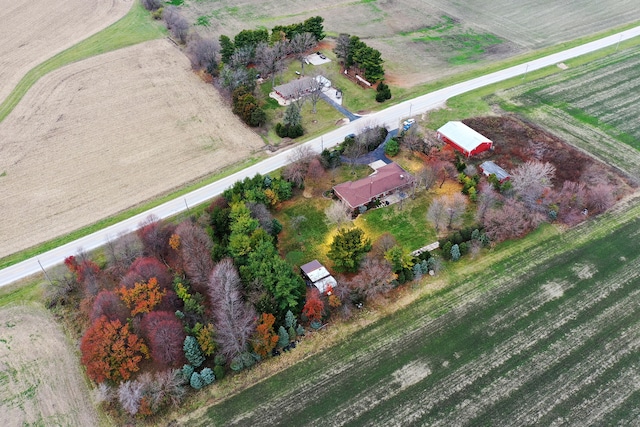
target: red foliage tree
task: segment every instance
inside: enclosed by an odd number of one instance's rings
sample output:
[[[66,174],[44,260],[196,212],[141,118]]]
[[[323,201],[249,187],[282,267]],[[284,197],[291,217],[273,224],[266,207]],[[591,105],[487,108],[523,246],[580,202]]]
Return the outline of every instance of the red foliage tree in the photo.
[[[129,379],[132,373],[139,370],[139,364],[143,358],[148,358],[148,350],[142,339],[130,332],[128,324],[123,324],[118,320],[109,320],[106,316],[102,316],[87,330],[82,338],[80,347],[82,355],[81,361],[87,369],[87,373],[90,378],[98,383],[108,380],[116,382]]]
[[[252,346],[255,352],[264,358],[269,355],[278,342],[278,334],[274,331],[273,326],[275,322],[275,317],[269,313],[263,313],[261,316],[252,340]]]
[[[161,301],[167,291],[160,290],[157,280],[153,277],[148,282],[136,283],[134,287],[129,289],[124,286],[117,290],[118,293],[123,301],[131,311],[131,317],[141,313],[148,313],[154,309]]]
[[[111,291],[106,290],[102,290],[97,296],[94,301],[90,316],[90,320],[94,322],[102,316],[106,316],[110,320],[120,320],[121,324],[126,321],[129,311],[118,295]]]
[[[148,257],[142,257],[136,259],[132,264],[128,272],[121,281],[121,285],[129,288],[133,287],[136,283],[147,282],[152,278],[156,278],[157,282],[161,289],[171,289],[172,285],[172,278],[166,266],[156,258]]]
[[[142,320],[141,325],[141,329],[147,339],[153,360],[167,368],[177,367],[182,366],[185,362],[183,348],[183,343],[186,337],[182,323],[177,319],[174,313],[168,312],[158,311],[146,314]]]
[[[82,284],[84,288],[86,296],[95,296],[98,292],[101,286],[101,271],[99,266],[94,262],[89,259],[87,259],[83,256],[78,257],[70,256],[65,259],[64,263],[71,272],[75,274],[78,283]]]
[[[318,321],[322,318],[322,316],[324,309],[324,304],[320,297],[319,292],[317,288],[313,288],[307,292],[306,302],[303,308],[302,313],[308,318],[310,322],[315,320]]]
[[[168,254],[171,249],[169,245],[170,236],[174,233],[175,226],[163,222],[152,216],[150,216],[147,220],[143,222],[137,232],[138,235],[143,244],[145,255],[154,257],[162,260],[166,259]]]

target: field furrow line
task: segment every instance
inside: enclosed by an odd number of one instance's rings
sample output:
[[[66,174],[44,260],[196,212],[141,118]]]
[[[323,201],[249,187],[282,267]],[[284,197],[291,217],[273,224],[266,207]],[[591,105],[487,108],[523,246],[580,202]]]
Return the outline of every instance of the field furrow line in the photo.
[[[475,382],[488,375],[492,371],[500,367],[513,357],[517,356],[530,349],[562,327],[575,320],[579,313],[607,298],[610,294],[624,286],[617,282],[602,283],[592,298],[586,301],[566,301],[558,309],[555,322],[551,325],[547,323],[548,319],[543,318],[517,332],[505,341],[499,342],[491,353],[484,353],[469,363],[460,367],[432,387],[420,393],[418,397],[398,406],[396,414],[389,414],[384,422],[392,422],[396,415],[410,422],[416,422],[426,416],[435,407],[471,386]],[[624,276],[635,277],[640,273],[625,271],[619,275],[619,280],[623,280]]]
[[[617,81],[605,82],[595,87],[589,87],[589,92],[585,93],[583,92],[576,94],[573,98],[569,97],[562,97],[575,106],[597,117],[601,120],[604,115],[602,112],[612,112],[611,108],[616,108],[619,103],[636,99],[633,94],[637,93],[637,89],[640,84],[637,79],[638,76],[625,76],[625,78]]]
[[[599,129],[592,127],[585,128],[587,125],[578,122],[570,115],[563,111],[547,105],[543,105],[538,109],[536,117],[546,124],[551,131],[575,147],[608,163],[636,179],[640,179],[640,152],[632,147],[621,143]]]
[[[545,383],[545,387],[539,389],[534,393],[527,394],[528,398],[520,401],[520,405],[509,414],[510,425],[535,425],[540,423],[542,418],[558,406],[564,403],[582,389],[597,381],[600,376],[630,355],[635,355],[640,349],[640,336],[637,323],[614,340],[609,342],[607,347],[614,347],[593,352],[578,364],[560,374],[555,381]]]
[[[640,365],[635,363],[622,370],[616,379],[607,383],[605,387],[599,388],[596,393],[583,400],[580,405],[574,406],[567,417],[557,419],[551,426],[565,424],[577,426],[594,426],[606,425],[603,419],[614,409],[619,407],[632,395],[640,390]]]
[[[636,299],[626,298],[624,303],[610,307],[600,315],[590,321],[571,330],[560,339],[552,343],[550,347],[542,353],[538,353],[524,363],[499,377],[488,386],[483,388],[456,406],[451,413],[431,425],[435,426],[465,425],[470,422],[489,407],[501,400],[508,398],[510,394],[555,365],[559,363],[577,348],[582,346],[601,331],[601,325],[616,321],[621,313],[628,315],[638,305]],[[603,365],[596,363],[602,355],[598,354],[595,366],[589,364],[585,367],[581,362],[580,367],[589,372]],[[514,414],[523,414],[532,406],[524,405]],[[532,401],[539,402],[544,401],[543,397],[548,395],[543,392]],[[554,384],[550,389],[560,390]],[[636,297],[640,295],[640,291],[633,293]],[[524,424],[531,420],[523,420]],[[565,384],[562,380],[559,385]]]
[[[639,292],[637,291],[618,303],[608,308],[592,320],[573,329],[543,352],[535,356],[528,368],[531,375],[530,379],[552,375],[554,380],[545,382],[542,388],[527,387],[525,383],[520,383],[527,391],[517,402],[517,406],[510,411],[509,419],[515,421],[513,425],[534,424],[555,407],[571,397],[583,387],[594,382],[604,372],[612,367],[622,358],[636,351],[640,345],[640,332],[633,321],[637,318]],[[603,346],[592,348],[586,357],[580,356],[580,363],[572,364],[564,360],[581,347],[592,345],[594,340]],[[634,324],[621,332],[609,333],[611,326],[630,321]],[[570,369],[564,370],[566,364],[571,365]]]

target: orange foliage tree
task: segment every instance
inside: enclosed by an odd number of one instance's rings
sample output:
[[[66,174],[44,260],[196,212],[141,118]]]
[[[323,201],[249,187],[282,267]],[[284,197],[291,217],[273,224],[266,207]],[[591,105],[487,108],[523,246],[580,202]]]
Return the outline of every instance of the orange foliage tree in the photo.
[[[82,363],[86,366],[88,376],[99,384],[107,380],[117,382],[129,379],[132,373],[139,370],[139,364],[142,359],[149,357],[148,350],[142,339],[130,332],[128,324],[122,325],[119,320],[109,320],[106,316],[102,316],[87,330],[82,338],[80,347],[82,354]]]
[[[252,346],[255,352],[262,357],[265,357],[270,354],[277,344],[279,338],[277,333],[275,333],[273,326],[276,318],[270,313],[263,313],[260,317],[259,323],[256,328],[252,342]]]
[[[314,288],[307,293],[307,299],[302,311],[304,315],[308,318],[310,322],[315,321],[319,321],[321,320],[324,308],[324,304],[320,297],[318,289]]]
[[[133,288],[129,289],[123,286],[117,291],[123,301],[131,311],[131,317],[141,313],[148,313],[154,309],[161,301],[167,290],[160,290],[157,279],[152,277],[147,283],[136,283]]]

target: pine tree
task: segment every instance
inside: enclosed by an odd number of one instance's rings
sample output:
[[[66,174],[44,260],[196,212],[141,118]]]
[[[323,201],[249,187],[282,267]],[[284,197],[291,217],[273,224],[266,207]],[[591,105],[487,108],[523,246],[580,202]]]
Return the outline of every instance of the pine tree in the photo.
[[[287,328],[295,327],[296,323],[296,319],[294,314],[290,311],[292,310],[288,310],[286,313],[285,318],[285,324]]]
[[[279,338],[278,342],[278,346],[282,348],[286,347],[289,343],[289,335],[286,330],[283,326],[280,326],[278,333]]]
[[[186,364],[182,367],[182,368],[181,372],[184,378],[185,382],[189,382],[192,375],[194,372],[194,368],[192,365]]]
[[[190,382],[191,387],[192,387],[197,390],[201,389],[205,384],[205,383],[202,377],[199,373],[195,372],[191,375]]]
[[[197,368],[204,362],[205,358],[195,337],[189,335],[185,339],[183,347],[184,352],[187,359],[191,365]]]
[[[452,246],[450,251],[452,260],[455,261],[459,260],[461,255],[460,251],[459,246],[460,245],[456,244]]]
[[[215,376],[213,371],[209,368],[204,368],[200,373],[200,375],[205,385],[209,385],[213,383],[215,380]]]

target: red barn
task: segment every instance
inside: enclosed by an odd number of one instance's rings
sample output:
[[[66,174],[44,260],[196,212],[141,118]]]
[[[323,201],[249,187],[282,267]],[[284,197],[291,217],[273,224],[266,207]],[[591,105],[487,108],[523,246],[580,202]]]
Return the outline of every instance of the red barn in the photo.
[[[468,157],[475,155],[492,148],[492,141],[474,130],[463,123],[459,121],[450,121],[437,130],[437,138],[450,145],[465,156]]]

